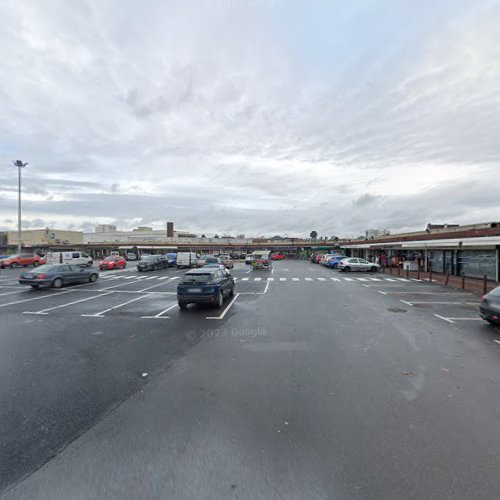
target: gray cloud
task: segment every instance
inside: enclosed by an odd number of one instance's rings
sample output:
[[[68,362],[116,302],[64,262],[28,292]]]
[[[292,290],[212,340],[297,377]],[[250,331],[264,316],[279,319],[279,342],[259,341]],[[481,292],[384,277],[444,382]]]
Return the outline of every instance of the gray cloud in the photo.
[[[358,234],[368,227],[387,227],[393,230],[419,229],[432,219],[466,223],[500,217],[499,204],[493,193],[499,193],[500,129],[500,44],[497,40],[500,4],[494,1],[422,3],[417,9],[413,2],[366,2],[362,8],[319,1],[312,6],[304,2],[237,3],[227,2],[137,2],[112,0],[106,3],[54,0],[49,5],[31,0],[6,0],[1,6],[0,55],[4,69],[0,86],[0,162],[6,165],[17,156],[31,163],[24,173],[24,209],[26,223],[88,229],[100,221],[114,221],[124,229],[139,223],[160,226],[168,219],[194,232],[243,232],[247,234],[308,233],[313,227],[323,234]],[[15,224],[17,182],[13,166],[0,185],[0,216],[6,228]]]

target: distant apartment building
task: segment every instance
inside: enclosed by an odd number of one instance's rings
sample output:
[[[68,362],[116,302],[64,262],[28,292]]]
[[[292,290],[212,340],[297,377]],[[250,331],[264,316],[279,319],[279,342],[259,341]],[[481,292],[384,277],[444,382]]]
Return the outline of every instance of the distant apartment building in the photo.
[[[390,235],[390,231],[386,229],[368,229],[365,231],[365,235],[366,239],[374,239],[379,238],[383,236]]]
[[[106,224],[100,224],[95,226],[95,232],[98,233],[103,233],[112,232],[117,230],[117,226],[116,225]]]
[[[23,230],[21,233],[21,241],[23,245],[28,247],[54,245],[76,245],[84,243],[83,232],[79,231],[72,231],[48,228],[42,229]],[[7,245],[11,246],[18,245],[18,231],[7,231]]]

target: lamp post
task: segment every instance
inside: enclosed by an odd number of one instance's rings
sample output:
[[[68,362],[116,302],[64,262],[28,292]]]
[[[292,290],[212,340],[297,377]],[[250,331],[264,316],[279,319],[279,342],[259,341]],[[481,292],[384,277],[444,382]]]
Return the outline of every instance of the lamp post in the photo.
[[[26,167],[29,163],[24,163],[20,160],[16,160],[12,162],[18,169],[18,253],[20,254],[22,251],[22,241],[21,220],[21,170]]]

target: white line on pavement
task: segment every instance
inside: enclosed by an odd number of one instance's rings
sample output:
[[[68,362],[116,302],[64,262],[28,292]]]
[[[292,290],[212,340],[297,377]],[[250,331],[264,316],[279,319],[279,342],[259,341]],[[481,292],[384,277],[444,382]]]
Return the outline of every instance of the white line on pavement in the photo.
[[[390,278],[384,278],[385,281],[395,282],[397,280]]]
[[[318,277],[318,279],[317,277],[318,281],[326,281],[326,278],[322,277]]]
[[[237,293],[225,309],[220,316],[216,317],[206,317],[206,319],[211,319],[218,320],[223,319],[225,315],[234,303],[240,294],[238,293]]]
[[[53,296],[53,294],[52,293],[47,295],[35,297],[33,298],[25,299],[18,301],[11,302],[9,303],[1,304],[0,307],[4,307],[21,303],[37,300],[48,298]],[[74,292],[74,290],[66,290],[68,291],[61,292],[57,292],[58,295],[61,295]]]
[[[149,293],[135,298],[123,303],[104,310],[94,314],[81,314],[81,316],[88,317],[103,317],[106,313],[111,311],[122,307],[133,302],[137,301],[150,296],[151,294]]]
[[[403,300],[401,300],[401,302],[406,304],[410,306],[413,306],[413,303],[408,302]]]
[[[248,277],[244,277],[244,279],[243,277],[241,281],[247,281],[250,279]]]
[[[274,281],[274,278],[268,277],[267,279],[268,283],[270,281]]]
[[[0,296],[11,295],[11,294],[20,293],[25,293],[29,291],[27,290],[16,290],[16,291],[1,293]]]
[[[162,280],[168,279],[168,276],[162,276],[164,277],[160,277],[157,279]]]
[[[262,278],[258,277],[259,278],[254,278],[254,281],[261,281]]]
[[[379,290],[378,291],[377,289],[378,293],[384,294],[382,295],[387,295],[387,293],[383,291]]]
[[[352,278],[341,278],[345,281],[351,281],[351,282],[355,280]]]
[[[178,305],[179,304],[175,303],[174,304],[170,306],[166,309],[162,311],[156,315],[152,316],[142,316],[142,318],[157,319],[167,319],[171,318],[168,316],[164,316],[162,315]]]
[[[306,276],[305,281],[313,281],[313,279],[308,277],[307,278]]]
[[[435,314],[433,315],[440,319],[450,323],[454,323],[454,321],[449,318],[444,317],[438,314]]]
[[[292,278],[292,281],[300,281],[300,279],[296,277]]]
[[[81,299],[67,303],[37,311],[34,312],[30,311],[26,311],[22,313],[24,314],[35,314],[44,315],[48,314],[48,311],[50,311],[61,308],[69,306],[75,304],[91,300],[98,298],[115,293],[115,292],[110,291],[112,292],[108,292],[94,296]]]
[[[441,301],[412,301],[412,304],[431,304],[452,305],[470,305],[479,306],[479,303],[475,302],[467,302],[463,301],[461,302]]]
[[[364,281],[365,282],[369,280],[365,278],[357,278],[359,282],[360,281]]]
[[[333,281],[339,282],[342,280],[339,278],[330,277],[332,278],[329,278]]]
[[[258,292],[255,294],[266,294],[268,290],[270,284],[269,280],[266,284],[266,285],[263,292]]]
[[[372,281],[381,281],[383,280],[379,278],[375,278],[372,277],[368,278]]]
[[[288,279],[286,277],[282,277],[281,276],[280,281],[285,281]]]

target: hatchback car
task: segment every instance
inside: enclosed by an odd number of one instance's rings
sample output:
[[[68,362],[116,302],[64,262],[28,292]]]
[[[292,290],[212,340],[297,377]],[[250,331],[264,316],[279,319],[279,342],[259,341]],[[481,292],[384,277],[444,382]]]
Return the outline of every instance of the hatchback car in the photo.
[[[224,298],[234,296],[235,283],[232,276],[227,270],[214,267],[205,267],[198,269],[194,269],[187,272],[177,286],[177,297],[179,308],[184,309],[191,303],[212,304],[219,308],[223,307]]]
[[[137,269],[139,272],[152,270],[156,271],[160,269],[166,269],[169,267],[168,263],[168,259],[163,255],[150,255],[141,258],[137,265]]]
[[[342,260],[338,262],[338,269],[345,272],[356,271],[369,271],[376,272],[380,270],[380,265],[375,263],[370,262],[364,259],[358,258],[347,258]]]
[[[480,316],[486,321],[493,324],[500,324],[500,286],[499,286],[483,296],[481,299],[480,308]]]
[[[16,254],[3,259],[0,262],[0,268],[10,267],[11,268],[26,267],[31,265],[35,267],[45,264],[45,260],[41,257],[35,254]]]
[[[274,260],[283,260],[285,259],[285,255],[280,253],[274,253],[276,254],[272,254],[271,259]]]
[[[348,257],[346,256],[334,256],[328,260],[326,264],[326,266],[331,268],[336,269],[338,268],[338,263],[343,260],[348,259]]]
[[[76,265],[60,264],[54,265],[43,265],[31,271],[26,271],[21,274],[18,280],[20,284],[30,285],[33,288],[38,288],[42,286],[57,288],[61,288],[63,285],[79,283],[95,282],[98,278],[98,273],[94,270]]]
[[[99,263],[99,270],[111,270],[121,268],[125,268],[127,264],[125,258],[116,255],[112,255],[107,257]]]

